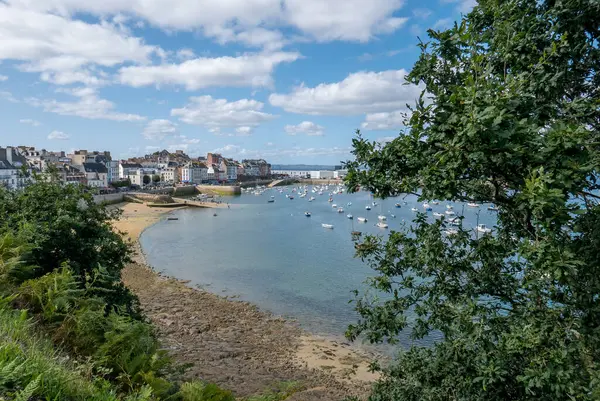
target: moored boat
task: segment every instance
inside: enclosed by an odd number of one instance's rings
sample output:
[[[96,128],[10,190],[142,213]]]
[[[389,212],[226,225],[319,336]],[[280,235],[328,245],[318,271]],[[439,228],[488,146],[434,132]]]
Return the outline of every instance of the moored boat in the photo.
[[[470,202],[471,203],[467,203],[468,208],[469,207],[476,208],[480,207],[480,205],[476,203]]]
[[[365,208],[367,210],[371,210],[371,206],[370,205],[366,205]]]
[[[367,218],[361,217],[359,217],[357,218],[358,222],[366,223],[367,222]]]
[[[331,224],[326,224],[324,223],[323,222],[322,227],[328,229],[332,229],[335,227]]]
[[[378,220],[383,221],[387,220],[386,216],[382,215],[379,215],[378,218]]]
[[[347,214],[347,218],[349,219],[353,219],[353,215],[351,214]]]
[[[489,228],[484,224],[479,224],[476,229],[478,232],[483,233],[491,233],[492,230]]]
[[[386,229],[388,228],[388,224],[383,222],[379,222],[375,225],[380,228]]]
[[[307,211],[303,214],[307,217],[311,217],[311,213]]]

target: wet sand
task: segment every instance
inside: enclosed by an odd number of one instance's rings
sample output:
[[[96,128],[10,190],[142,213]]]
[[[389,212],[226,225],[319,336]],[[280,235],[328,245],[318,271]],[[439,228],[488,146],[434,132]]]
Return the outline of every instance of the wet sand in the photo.
[[[157,327],[162,342],[177,362],[192,365],[185,373],[185,379],[201,379],[211,381],[231,390],[240,398],[262,393],[282,382],[296,381],[301,389],[288,400],[317,401],[340,400],[349,395],[366,396],[370,383],[378,376],[368,371],[368,365],[373,356],[362,352],[344,341],[337,341],[308,334],[290,322],[262,311],[250,303],[229,299],[203,290],[189,287],[186,282],[160,275],[147,266],[137,240],[145,228],[167,217],[172,208],[157,208],[135,203],[117,205],[123,212],[122,218],[113,225],[132,240],[138,251],[133,263],[123,270],[123,281],[139,298],[144,311]]]

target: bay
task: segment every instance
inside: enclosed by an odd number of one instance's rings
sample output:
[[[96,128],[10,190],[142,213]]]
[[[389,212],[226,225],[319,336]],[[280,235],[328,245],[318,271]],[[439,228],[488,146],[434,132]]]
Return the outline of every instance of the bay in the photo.
[[[353,298],[352,289],[365,290],[364,280],[374,273],[366,264],[355,258],[351,232],[356,231],[387,236],[389,230],[398,230],[413,219],[415,215],[411,208],[423,209],[415,196],[410,195],[382,200],[376,198],[377,206],[372,206],[373,199],[368,192],[333,194],[333,202],[328,202],[329,192],[320,195],[311,192],[310,185],[308,194],[303,199],[289,187],[265,190],[262,195],[246,194],[235,197],[222,197],[223,202],[231,204],[229,209],[210,209],[190,208],[174,211],[177,221],[164,220],[148,228],[142,235],[140,240],[149,264],[160,269],[167,274],[221,295],[236,296],[274,314],[297,320],[301,327],[315,334],[339,336],[359,318],[348,301]],[[478,222],[493,226],[496,216],[483,205],[479,208],[472,208],[456,202],[453,206],[457,214],[465,216],[464,225],[473,229]],[[378,214],[386,216],[389,229],[382,229],[375,226]],[[412,342],[407,333],[400,333],[400,345],[409,346]],[[446,203],[430,204],[434,211],[444,214]],[[436,340],[434,335],[418,342],[427,345]],[[367,217],[368,223],[358,223],[357,217]],[[322,228],[322,223],[334,225],[334,229]],[[332,204],[345,209],[339,214]],[[349,212],[354,216],[353,221],[345,217]],[[317,199],[311,202],[307,201],[312,195]],[[304,216],[305,211],[311,212],[311,217]],[[274,203],[266,203],[273,195]],[[365,205],[371,205],[372,210],[366,210]],[[295,196],[292,200],[285,196]]]

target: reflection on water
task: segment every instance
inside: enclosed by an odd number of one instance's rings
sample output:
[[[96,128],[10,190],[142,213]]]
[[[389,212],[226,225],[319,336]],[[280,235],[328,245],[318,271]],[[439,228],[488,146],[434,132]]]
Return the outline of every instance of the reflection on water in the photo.
[[[378,214],[386,215],[390,230],[399,229],[401,225],[411,221],[415,213],[411,211],[412,207],[423,209],[414,196],[377,200],[378,204],[368,211],[364,207],[373,201],[367,193],[333,195],[333,202],[328,202],[328,194],[320,195],[310,193],[304,198],[287,199],[284,194],[290,194],[291,187],[282,194],[276,189],[268,190],[261,196],[250,194],[223,199],[231,204],[231,209],[219,209],[215,218],[211,209],[187,209],[174,212],[179,221],[162,221],[146,230],[140,239],[150,264],[164,270],[168,274],[222,295],[239,295],[240,299],[254,303],[263,309],[297,320],[305,329],[318,334],[342,335],[348,325],[356,321],[357,316],[348,302],[353,296],[350,292],[355,289],[364,290],[364,280],[373,273],[368,266],[353,258],[354,252],[350,231],[386,234],[387,230],[375,227]],[[476,227],[477,221],[493,227],[494,215],[483,206],[479,208],[464,207],[465,226]],[[400,336],[400,343],[405,346],[411,343],[407,332]],[[432,205],[433,211],[444,213],[446,204]],[[456,214],[463,214],[463,204],[454,204]],[[337,213],[332,204],[345,208],[345,213]],[[322,228],[321,223],[334,224],[334,230]],[[357,217],[367,217],[368,223],[358,223]],[[274,203],[266,203],[272,195],[276,197]],[[352,213],[355,220],[348,220],[346,213]],[[312,217],[305,217],[304,211],[311,211]],[[311,195],[317,198],[312,202],[307,201]],[[422,343],[429,343],[435,338],[429,338]],[[402,208],[396,208],[395,203],[400,203]]]

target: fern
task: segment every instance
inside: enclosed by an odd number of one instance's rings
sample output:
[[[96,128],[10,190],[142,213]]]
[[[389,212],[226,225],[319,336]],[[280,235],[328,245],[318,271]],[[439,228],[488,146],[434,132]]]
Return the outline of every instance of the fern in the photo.
[[[39,391],[40,387],[40,383],[42,380],[43,374],[39,374],[36,378],[29,382],[27,385],[22,391],[18,392],[15,401],[28,401]]]

